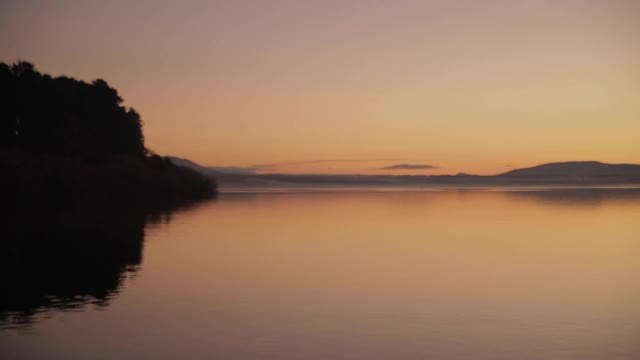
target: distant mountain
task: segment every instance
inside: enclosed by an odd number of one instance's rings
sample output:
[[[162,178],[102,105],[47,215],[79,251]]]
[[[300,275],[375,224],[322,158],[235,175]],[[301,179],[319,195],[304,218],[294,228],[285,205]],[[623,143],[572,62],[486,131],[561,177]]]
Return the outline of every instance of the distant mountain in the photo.
[[[566,162],[550,163],[522,169],[517,169],[497,175],[501,177],[554,178],[580,179],[591,178],[609,178],[613,177],[620,178],[636,178],[640,177],[640,165],[630,164],[608,164],[595,161],[575,161],[573,162]]]
[[[191,168],[198,171],[202,171],[206,168],[192,161],[187,159],[170,156],[165,157],[165,158],[172,162],[174,165]]]
[[[223,188],[248,188],[267,187],[272,188],[295,187],[409,187],[436,186],[476,187],[489,186],[525,186],[552,185],[570,186],[640,184],[640,165],[626,164],[607,164],[594,161],[551,163],[528,168],[517,169],[498,175],[483,176],[460,173],[456,175],[347,175],[325,174],[255,174],[255,169],[239,167],[206,167],[189,160],[175,157],[167,157],[175,165],[188,167],[204,174],[214,177]]]
[[[176,157],[170,156],[165,157],[175,165],[180,166],[187,167],[205,174],[214,175],[234,174],[235,175],[249,175],[255,172],[253,168],[237,167],[223,167],[203,166],[192,161],[187,159]]]

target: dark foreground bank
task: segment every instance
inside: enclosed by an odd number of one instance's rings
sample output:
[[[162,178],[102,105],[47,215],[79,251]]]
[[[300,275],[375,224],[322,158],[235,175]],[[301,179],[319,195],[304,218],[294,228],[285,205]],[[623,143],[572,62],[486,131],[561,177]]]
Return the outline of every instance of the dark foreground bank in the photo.
[[[12,152],[0,154],[0,166],[4,174],[0,178],[0,192],[6,205],[10,204],[14,207],[63,205],[82,206],[99,203],[103,204],[132,206],[150,208],[179,206],[183,204],[214,197],[218,186],[213,178],[199,174],[193,170],[177,166],[158,156],[144,157],[140,158],[123,155],[89,162],[78,159]]]
[[[110,203],[128,206],[141,204],[146,207],[171,206],[214,197],[218,186],[211,177],[173,164],[169,161],[152,153],[145,145],[142,118],[133,108],[123,106],[123,98],[101,78],[89,83],[65,76],[55,77],[38,72],[31,63],[19,62],[11,65],[0,63],[0,174],[0,195],[4,205],[27,207],[36,205]]]

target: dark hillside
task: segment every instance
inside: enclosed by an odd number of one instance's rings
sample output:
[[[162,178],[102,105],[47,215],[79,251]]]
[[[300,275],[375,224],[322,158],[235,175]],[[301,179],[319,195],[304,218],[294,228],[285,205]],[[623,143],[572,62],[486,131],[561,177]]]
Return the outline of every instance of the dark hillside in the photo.
[[[173,164],[152,153],[145,147],[141,116],[132,108],[125,108],[118,92],[101,79],[88,83],[67,77],[53,77],[36,71],[31,63],[19,62],[12,65],[0,63],[0,164],[3,173],[0,179],[0,194],[5,202],[11,204],[38,202],[72,203],[97,201],[155,203],[173,203],[197,200],[214,196],[216,184],[212,178]]]
[[[618,177],[636,177],[640,176],[640,165],[628,164],[609,164],[593,161],[577,161],[573,162],[568,162],[550,163],[532,167],[514,170],[498,175],[504,177],[555,177],[578,178]]]

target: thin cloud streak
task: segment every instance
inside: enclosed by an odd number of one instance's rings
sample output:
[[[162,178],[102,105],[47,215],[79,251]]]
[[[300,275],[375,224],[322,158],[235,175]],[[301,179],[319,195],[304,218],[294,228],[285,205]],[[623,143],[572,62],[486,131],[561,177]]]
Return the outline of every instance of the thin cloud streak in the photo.
[[[322,163],[361,163],[372,162],[395,161],[399,161],[402,159],[319,159],[315,160],[297,161],[264,164],[257,164],[249,166],[257,170],[265,170],[275,168],[297,166]]]
[[[397,164],[388,166],[380,168],[383,170],[407,170],[426,169],[438,169],[439,167],[433,165],[423,164]]]
[[[254,167],[250,167],[230,166],[210,166],[208,168],[214,171],[230,174],[242,174],[246,175],[251,174],[256,174],[256,173],[258,169]]]

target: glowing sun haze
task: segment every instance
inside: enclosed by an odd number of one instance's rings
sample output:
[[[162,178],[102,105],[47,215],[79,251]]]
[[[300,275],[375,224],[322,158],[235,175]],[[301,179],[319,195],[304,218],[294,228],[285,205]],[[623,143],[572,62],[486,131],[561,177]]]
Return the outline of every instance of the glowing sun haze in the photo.
[[[42,72],[88,80],[104,77],[144,118],[147,146],[160,154],[184,157],[205,165],[251,167],[269,163],[261,171],[303,173],[467,173],[489,174],[546,162],[574,160],[596,160],[615,163],[640,163],[640,2],[631,0],[481,1],[197,1],[8,1],[0,3],[0,62],[31,61]]]

